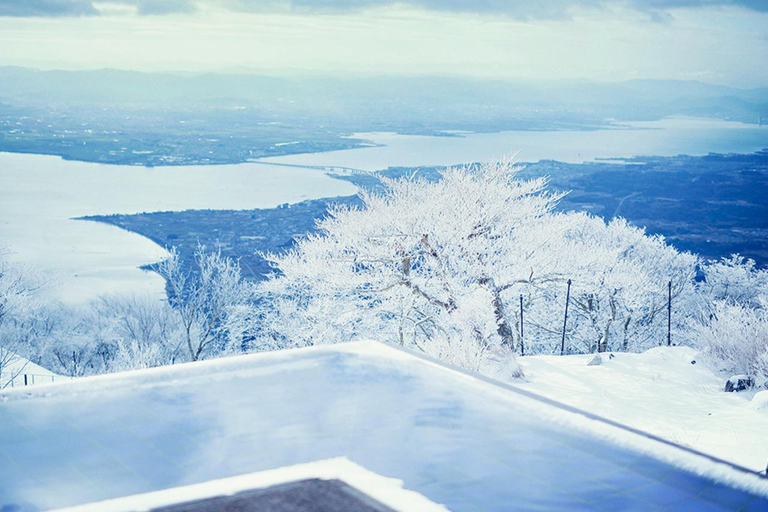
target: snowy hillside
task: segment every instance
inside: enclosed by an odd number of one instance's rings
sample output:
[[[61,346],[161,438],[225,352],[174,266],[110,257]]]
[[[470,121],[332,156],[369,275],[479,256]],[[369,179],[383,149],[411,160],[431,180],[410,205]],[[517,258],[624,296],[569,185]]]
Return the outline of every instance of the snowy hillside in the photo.
[[[611,359],[608,354],[602,354],[602,364],[598,366],[586,365],[595,355],[555,356],[533,356],[520,358],[527,382],[520,384],[522,388],[561,402],[650,433],[756,471],[765,471],[768,457],[768,391],[757,392],[725,393],[723,387],[728,375],[718,373],[698,358],[696,350],[686,347],[659,347],[640,354],[618,353]]]

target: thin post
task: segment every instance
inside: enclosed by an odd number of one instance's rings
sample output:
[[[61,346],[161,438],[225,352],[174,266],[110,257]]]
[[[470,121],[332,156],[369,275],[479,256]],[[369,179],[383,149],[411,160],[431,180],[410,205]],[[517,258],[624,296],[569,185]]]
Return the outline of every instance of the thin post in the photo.
[[[667,342],[667,346],[671,346],[671,316],[672,308],[671,304],[672,300],[672,282],[671,279],[668,283],[668,325]]]
[[[27,386],[28,384],[28,378],[27,374],[24,374],[24,385]]]
[[[568,311],[569,302],[570,294],[570,290],[572,282],[571,279],[568,279],[567,284],[567,292],[565,308],[564,321],[563,329],[562,333],[561,348],[560,355],[564,355],[564,350],[566,331]]]
[[[520,336],[521,356],[525,356],[524,347],[524,329],[523,325],[524,317],[523,300],[523,296],[521,293],[520,298]]]

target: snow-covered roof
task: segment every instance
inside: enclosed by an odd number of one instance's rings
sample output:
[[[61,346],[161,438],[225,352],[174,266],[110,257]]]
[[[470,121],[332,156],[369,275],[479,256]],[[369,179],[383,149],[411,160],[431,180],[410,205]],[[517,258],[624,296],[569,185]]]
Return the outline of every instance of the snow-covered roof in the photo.
[[[416,492],[403,489],[401,481],[380,476],[342,457],[290,466],[195,484],[86,504],[63,509],[58,512],[94,512],[115,511],[130,512],[142,510],[161,510],[178,506],[193,508],[195,503],[224,500],[228,497],[237,497],[260,491],[268,492],[282,487],[318,481],[342,483],[353,491],[350,497],[363,499],[363,505],[369,504],[373,507],[356,507],[354,503],[325,503],[324,509],[352,512],[378,510],[394,511],[445,512],[447,509],[430,501]],[[289,503],[272,497],[269,511],[298,510]],[[326,494],[309,495],[308,500],[328,499]],[[260,510],[251,503],[245,510]],[[230,506],[227,510],[242,510],[236,506]]]
[[[733,510],[749,505],[756,510],[768,510],[768,479],[504,385],[451,368],[400,349],[371,341],[237,357],[84,379],[0,393],[0,502],[25,510],[70,506],[343,456],[373,473],[402,480],[405,487],[453,510],[502,510],[517,509],[580,510],[652,509]]]
[[[0,376],[0,389],[18,387],[46,383],[57,382],[70,379],[70,377],[58,375],[20,356],[14,354],[8,358],[8,362],[2,369]]]

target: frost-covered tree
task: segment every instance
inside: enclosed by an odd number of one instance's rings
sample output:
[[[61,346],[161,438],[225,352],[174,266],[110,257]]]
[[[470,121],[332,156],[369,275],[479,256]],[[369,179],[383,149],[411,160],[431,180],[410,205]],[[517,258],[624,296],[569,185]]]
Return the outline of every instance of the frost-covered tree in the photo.
[[[510,324],[507,311],[512,289],[524,283],[542,283],[558,277],[550,273],[554,261],[549,254],[529,250],[537,244],[546,244],[545,223],[559,196],[545,192],[545,180],[522,181],[515,179],[516,168],[507,161],[475,167],[447,169],[439,182],[427,182],[420,179],[385,180],[386,190],[380,196],[364,192],[362,208],[334,207],[318,225],[318,233],[297,241],[296,248],[285,254],[267,256],[281,274],[262,285],[262,324],[269,334],[268,346],[300,346],[370,338],[407,346],[469,369],[488,371],[501,360],[513,375],[519,370],[509,360],[515,341],[514,326]]]
[[[0,386],[11,382],[18,374],[23,372],[23,367],[16,364],[21,360],[19,356],[31,356],[31,349],[36,343],[41,325],[42,304],[38,294],[43,285],[44,281],[38,274],[23,265],[10,262],[8,249],[0,247]]]
[[[204,357],[240,348],[245,330],[245,318],[242,313],[251,295],[247,283],[243,281],[238,263],[229,258],[222,256],[220,252],[206,252],[204,247],[198,247],[195,255],[196,273],[185,268],[177,251],[172,248],[170,257],[158,264],[158,272],[166,280],[170,303],[182,327],[183,342],[190,360],[195,361]]]
[[[552,212],[560,196],[545,190],[546,180],[516,180],[516,168],[507,161],[477,166],[448,169],[436,183],[417,179],[385,180],[382,194],[362,193],[362,208],[334,207],[318,225],[318,232],[298,241],[294,249],[283,255],[267,255],[279,273],[261,286],[261,320],[265,347],[299,346],[370,338],[404,345],[470,369],[496,373],[499,366],[505,366],[510,374],[517,373],[509,355],[519,347],[519,296],[524,295],[527,319],[534,329],[526,334],[536,352],[551,351],[555,334],[560,333],[566,280],[572,279],[573,318],[568,331],[570,351],[585,352],[598,349],[634,350],[656,343],[666,322],[659,317],[666,305],[668,280],[673,280],[675,297],[691,292],[696,257],[673,250],[659,237],[650,237],[620,219],[610,223],[586,214]]]

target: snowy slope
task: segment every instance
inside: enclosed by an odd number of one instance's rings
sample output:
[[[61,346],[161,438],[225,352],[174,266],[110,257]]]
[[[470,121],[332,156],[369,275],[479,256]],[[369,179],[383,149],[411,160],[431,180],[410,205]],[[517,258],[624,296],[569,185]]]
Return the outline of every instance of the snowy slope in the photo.
[[[768,406],[767,391],[755,396],[756,392],[724,393],[723,387],[728,375],[719,374],[698,357],[695,350],[685,347],[660,347],[641,354],[617,353],[612,360],[604,353],[600,367],[586,365],[595,356],[533,356],[520,358],[527,382],[520,384],[522,388],[712,455],[757,471],[765,470],[768,459]]]

